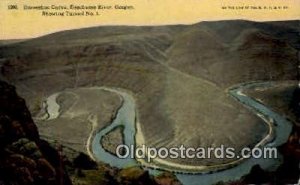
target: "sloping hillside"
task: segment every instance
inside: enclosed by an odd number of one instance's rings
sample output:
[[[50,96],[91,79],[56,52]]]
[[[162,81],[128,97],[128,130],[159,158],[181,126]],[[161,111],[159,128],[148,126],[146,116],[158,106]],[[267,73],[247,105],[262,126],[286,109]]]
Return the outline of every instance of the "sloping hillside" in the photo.
[[[296,79],[297,71],[297,52],[299,49],[300,41],[299,30],[296,29],[299,22],[289,22],[285,24],[280,22],[262,23],[256,23],[244,21],[222,21],[220,22],[206,22],[197,24],[186,30],[178,36],[172,45],[168,50],[168,57],[169,65],[189,74],[212,81],[222,87],[227,87],[239,83],[247,81],[264,80],[289,80]]]
[[[183,26],[135,27],[101,27],[61,32],[11,45],[0,47],[1,66],[1,77],[16,85],[18,92],[27,100],[30,111],[35,113],[40,109],[43,101],[51,94],[69,89],[76,89],[82,87],[105,86],[125,89],[133,94],[136,99],[140,125],[147,145],[157,147],[171,147],[180,144],[194,147],[200,144],[204,147],[213,146],[218,146],[225,143],[239,152],[243,146],[253,146],[266,135],[267,127],[259,118],[236,102],[226,94],[225,89],[232,85],[243,82],[259,80],[291,80],[296,78],[297,62],[297,51],[300,42],[295,35],[297,22],[279,23],[256,23],[245,21],[228,21],[223,22],[205,22],[193,25]],[[185,159],[173,161],[182,164],[188,164],[207,165],[225,162],[213,159],[203,160],[192,160]]]

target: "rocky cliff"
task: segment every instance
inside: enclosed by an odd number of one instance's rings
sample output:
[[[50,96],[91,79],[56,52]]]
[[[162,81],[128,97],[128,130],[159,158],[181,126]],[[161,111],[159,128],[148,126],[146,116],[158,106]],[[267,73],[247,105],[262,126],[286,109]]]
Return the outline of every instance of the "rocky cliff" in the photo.
[[[41,184],[46,185],[50,185],[62,184],[67,185],[72,184],[65,172],[61,156],[58,151],[51,147],[47,142],[40,139],[37,128],[32,119],[30,113],[27,108],[24,100],[17,95],[14,87],[4,82],[0,81],[0,184],[29,185],[36,185]]]

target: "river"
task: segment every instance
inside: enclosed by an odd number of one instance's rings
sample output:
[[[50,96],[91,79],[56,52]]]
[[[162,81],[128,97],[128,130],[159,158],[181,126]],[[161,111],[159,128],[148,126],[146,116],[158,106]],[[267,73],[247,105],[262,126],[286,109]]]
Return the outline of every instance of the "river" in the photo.
[[[125,159],[121,159],[108,152],[101,146],[100,142],[103,136],[104,136],[118,126],[123,125],[124,127],[124,143],[128,146],[135,145],[136,127],[136,106],[134,97],[129,93],[124,90],[105,87],[91,87],[91,89],[100,90],[105,90],[120,95],[123,99],[123,105],[118,111],[117,115],[113,122],[106,127],[92,133],[94,137],[91,137],[91,151],[95,159],[109,164],[112,166],[121,168],[140,165],[136,160],[129,157]],[[242,91],[247,88],[266,87],[272,87],[272,82],[258,82],[254,83],[249,83],[241,84],[228,90],[228,93],[234,98],[256,114],[261,116],[264,121],[269,120],[273,120],[274,124],[269,127],[275,135],[274,139],[264,138],[265,140],[260,143],[260,147],[276,147],[286,142],[290,134],[292,128],[291,123],[286,120],[285,118],[271,110],[259,102],[245,95]],[[243,162],[236,166],[222,171],[204,174],[196,174],[174,173],[181,182],[185,185],[214,184],[220,181],[226,182],[240,179],[243,176],[249,173],[251,169],[254,165],[260,165],[262,169],[275,170],[281,163],[281,157],[274,159],[256,159],[252,158],[244,160]],[[57,94],[49,97],[47,102],[49,115],[50,119],[55,119],[58,115],[58,106],[55,101]],[[159,170],[148,170],[153,174],[160,174]]]

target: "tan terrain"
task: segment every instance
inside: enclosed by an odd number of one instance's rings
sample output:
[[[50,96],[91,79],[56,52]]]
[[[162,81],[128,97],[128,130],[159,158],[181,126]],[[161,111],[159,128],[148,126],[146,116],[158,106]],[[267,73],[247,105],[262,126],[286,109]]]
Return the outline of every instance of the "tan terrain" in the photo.
[[[25,98],[32,113],[37,115],[42,107],[42,102],[53,93],[69,90],[76,93],[80,87],[104,86],[125,89],[134,95],[136,103],[141,130],[145,143],[149,146],[158,147],[168,147],[184,145],[188,147],[206,147],[223,145],[236,148],[236,153],[244,146],[253,146],[266,136],[269,127],[262,120],[231,98],[224,90],[228,87],[238,83],[257,80],[278,80],[295,79],[297,62],[296,53],[299,47],[299,39],[295,41],[288,33],[296,33],[295,25],[300,21],[265,23],[257,23],[245,21],[225,21],[218,24],[211,22],[206,22],[188,26],[128,27],[101,27],[61,32],[30,40],[14,45],[0,47],[2,64],[1,77],[15,84],[20,95]],[[81,150],[86,139],[92,127],[91,123],[87,121],[90,114],[102,114],[107,121],[114,113],[119,103],[114,95],[104,93],[99,95],[86,94],[80,101],[86,106],[77,105],[77,112],[85,112],[81,114],[74,114],[72,118],[66,109],[61,118],[66,120],[57,122],[56,120],[41,122],[38,126],[43,134],[59,139],[63,143],[75,143],[74,148]],[[230,161],[229,159],[219,160],[213,159],[167,159],[168,161],[186,165],[215,165]],[[101,121],[99,127],[104,126],[105,121]],[[101,105],[103,109],[97,109],[97,105]]]

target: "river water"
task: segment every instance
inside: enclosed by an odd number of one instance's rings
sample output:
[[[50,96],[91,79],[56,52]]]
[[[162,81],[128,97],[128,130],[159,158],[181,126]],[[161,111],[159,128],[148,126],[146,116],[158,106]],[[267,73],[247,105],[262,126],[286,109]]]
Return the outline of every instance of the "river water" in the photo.
[[[112,166],[121,168],[140,165],[136,160],[129,157],[125,159],[121,159],[108,152],[101,146],[100,142],[103,136],[104,136],[118,126],[123,125],[124,127],[124,141],[125,145],[130,146],[135,144],[136,126],[136,110],[134,97],[125,91],[118,89],[102,87],[91,87],[92,89],[99,90],[106,90],[120,95],[123,99],[123,106],[119,109],[116,117],[110,125],[96,132],[96,133],[92,140],[91,145],[92,152],[96,160],[102,161],[111,165]],[[273,127],[276,137],[263,147],[276,147],[286,142],[291,131],[291,123],[281,116],[255,100],[243,94],[241,91],[248,88],[265,87],[273,86],[271,82],[262,82],[260,83],[253,83],[243,84],[229,90],[229,94],[238,101],[243,104],[257,114],[261,114],[266,120],[272,119],[275,123]],[[240,179],[243,176],[249,173],[251,169],[254,165],[260,165],[262,169],[275,170],[281,163],[281,157],[274,159],[256,159],[252,158],[245,160],[240,164],[234,167],[222,171],[206,174],[193,174],[175,173],[178,179],[185,185],[214,184],[220,181],[226,182]],[[57,104],[48,102],[48,108],[57,110]],[[160,170],[148,170],[153,174],[159,174]],[[53,102],[53,96],[50,98]],[[55,107],[51,107],[52,103]]]
[[[243,94],[242,90],[250,88],[264,88],[272,86],[272,82],[260,82],[258,83],[251,83],[243,84],[229,90],[229,94],[256,113],[263,115],[267,120],[273,119],[274,123],[274,127],[275,137],[271,142],[266,144],[265,147],[276,147],[286,142],[292,130],[292,126],[290,122],[280,115],[263,105],[257,101]],[[278,159],[265,159],[261,158],[257,159],[251,158],[236,166],[232,168],[219,172],[210,174],[202,175],[195,175],[177,174],[178,179],[185,185],[213,184],[214,184],[220,181],[226,182],[240,179],[243,176],[249,173],[251,169],[254,165],[259,165],[263,169],[270,170],[274,170],[280,165],[282,161],[281,157],[278,157]]]
[[[136,117],[135,106],[135,102],[133,97],[127,93],[123,91],[110,88],[103,89],[120,95],[123,99],[123,105],[118,111],[116,118],[113,122],[106,127],[100,130],[94,137],[92,141],[92,151],[94,156],[97,160],[106,162],[115,167],[122,168],[129,166],[138,165],[135,159],[130,158],[130,156],[124,159],[121,159],[111,154],[103,149],[100,142],[103,136],[104,136],[115,128],[122,125],[124,126],[124,144],[128,146],[134,146],[135,140],[135,121]],[[103,88],[92,87],[93,89],[98,90]]]

